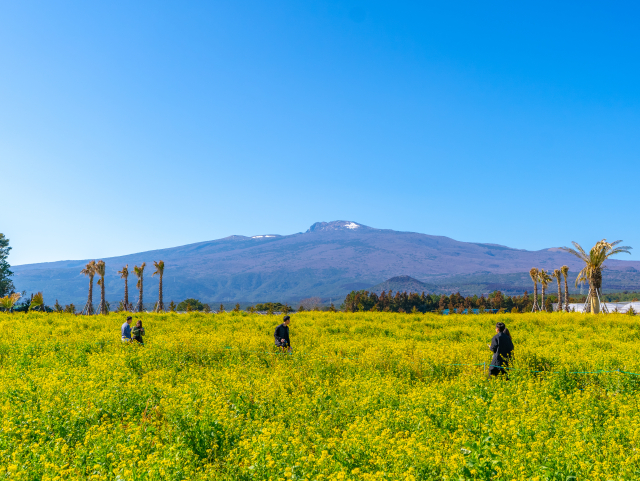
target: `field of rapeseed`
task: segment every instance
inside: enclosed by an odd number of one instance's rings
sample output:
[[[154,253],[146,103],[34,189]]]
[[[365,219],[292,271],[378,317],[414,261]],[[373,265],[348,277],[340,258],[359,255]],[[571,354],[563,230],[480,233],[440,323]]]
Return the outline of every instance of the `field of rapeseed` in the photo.
[[[599,480],[640,478],[640,377],[626,372],[640,373],[640,326],[635,317],[621,315],[529,314],[435,316],[418,314],[304,312],[292,315],[293,356],[274,352],[272,334],[281,318],[240,313],[215,314],[141,314],[146,330],[146,347],[122,344],[119,338],[124,315],[83,317],[64,314],[0,314],[0,479],[67,479],[172,480],[195,479],[285,480],[294,479],[516,479]],[[509,379],[486,380],[483,370],[491,359],[487,346],[497,320],[505,321],[513,336],[517,358]]]

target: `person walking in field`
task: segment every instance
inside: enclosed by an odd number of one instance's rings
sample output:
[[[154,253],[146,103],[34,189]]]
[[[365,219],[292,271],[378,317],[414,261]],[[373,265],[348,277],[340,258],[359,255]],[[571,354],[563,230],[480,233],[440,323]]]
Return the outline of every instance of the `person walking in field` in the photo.
[[[276,347],[280,347],[283,352],[287,349],[290,353],[292,350],[290,342],[289,333],[290,316],[286,315],[283,319],[283,323],[278,326],[277,327],[274,334],[274,338]]]
[[[142,321],[138,320],[135,327],[133,328],[132,332],[132,336],[133,340],[137,341],[139,344],[144,345],[143,338],[145,334],[145,330],[142,326]]]
[[[130,342],[131,340],[131,329],[130,325],[132,321],[132,317],[128,316],[125,322],[121,327],[121,336],[122,342]]]
[[[496,334],[492,339],[489,348],[493,353],[493,355],[489,371],[489,377],[507,373],[504,367],[508,367],[514,348],[510,333],[503,322],[498,322],[496,325]]]

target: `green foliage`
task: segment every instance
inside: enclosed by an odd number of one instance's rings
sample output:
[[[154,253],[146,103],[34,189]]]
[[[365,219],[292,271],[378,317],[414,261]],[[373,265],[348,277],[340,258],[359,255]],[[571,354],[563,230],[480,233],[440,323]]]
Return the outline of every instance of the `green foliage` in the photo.
[[[353,291],[347,295],[341,308],[347,312],[396,312],[400,313],[413,312],[441,312],[448,308],[450,312],[461,313],[468,309],[478,309],[481,314],[490,310],[506,312],[530,312],[532,308],[533,298],[526,290],[522,296],[509,296],[497,290],[491,293],[486,297],[477,295],[465,297],[458,292],[450,295],[426,294],[415,293],[384,291],[380,294],[364,291]],[[550,295],[545,298],[545,310],[552,312],[552,304],[556,296]]]
[[[30,305],[29,310],[36,310],[46,311],[46,307],[44,301],[42,292],[39,292],[32,296]]]
[[[288,305],[277,302],[277,303],[268,302],[266,303],[256,304],[254,307],[255,311],[279,312],[291,312],[292,310]]]
[[[9,239],[4,234],[0,233],[0,297],[3,297],[14,292],[15,288],[10,278],[13,274],[8,263],[7,258],[11,249],[12,249],[9,245]]]
[[[623,292],[603,294],[602,300],[606,302],[637,302],[640,298],[640,292],[632,291],[623,291]],[[583,303],[585,298],[587,296],[583,296]]]
[[[179,303],[177,307],[177,311],[184,311],[188,312],[193,311],[202,311],[205,309],[205,305],[196,299],[190,298]]]
[[[173,300],[172,300],[169,305],[169,311],[172,312],[176,312],[176,305]]]

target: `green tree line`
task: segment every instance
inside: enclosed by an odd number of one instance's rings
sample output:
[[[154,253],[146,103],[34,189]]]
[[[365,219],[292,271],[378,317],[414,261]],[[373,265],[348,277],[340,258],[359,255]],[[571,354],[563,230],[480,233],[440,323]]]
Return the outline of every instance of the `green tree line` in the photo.
[[[447,309],[451,312],[461,312],[468,308],[484,310],[493,309],[518,312],[530,312],[533,307],[534,296],[525,291],[522,296],[508,296],[497,290],[487,296],[472,296],[464,297],[459,292],[447,295],[416,293],[385,291],[379,294],[363,290],[359,291],[353,291],[346,296],[343,306],[346,312],[365,311],[406,312],[430,312],[443,311]],[[551,312],[553,303],[557,301],[557,296],[552,295],[545,297],[544,310]],[[569,298],[570,302],[584,302],[585,296],[579,298]],[[537,304],[540,305],[540,296]]]

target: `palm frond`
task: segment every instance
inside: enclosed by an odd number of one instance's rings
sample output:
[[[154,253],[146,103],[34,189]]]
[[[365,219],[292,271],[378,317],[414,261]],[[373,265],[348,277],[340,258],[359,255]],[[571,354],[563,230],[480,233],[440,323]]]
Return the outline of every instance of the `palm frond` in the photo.
[[[163,274],[164,268],[164,261],[160,260],[161,261],[155,261],[153,262],[156,269],[152,276],[161,275]]]
[[[39,292],[32,296],[31,302],[29,307],[29,311],[36,307],[39,307],[44,308],[44,304],[43,293]]]
[[[129,274],[128,268],[128,264],[121,269],[123,270],[118,271],[118,274],[120,274],[120,277],[125,279],[128,278]]]
[[[100,276],[104,277],[106,270],[106,266],[104,261],[102,260],[101,260],[96,263],[95,268],[95,273]]]
[[[588,257],[588,256],[584,250],[577,242],[573,241],[572,242],[572,243],[576,249],[574,249],[567,247],[561,247],[560,250],[564,251],[573,255],[579,258],[585,262]]]
[[[588,279],[587,272],[588,274],[588,268],[586,265],[578,274],[576,279],[575,286],[576,287],[577,287],[581,284],[586,283]]]
[[[136,266],[134,266],[134,273],[137,275],[135,276],[141,277],[143,274],[144,270],[146,266],[146,262],[143,262],[140,267]]]
[[[6,310],[10,310],[13,306],[14,302],[11,297],[12,296],[7,296],[0,298],[0,307]]]
[[[92,277],[94,274],[95,276],[95,270],[96,264],[95,260],[93,260],[86,264],[85,269],[81,270],[81,274]]]
[[[551,281],[551,277],[549,275],[546,270],[542,269],[539,272],[538,278],[541,284],[545,286],[545,287],[548,286]]]
[[[539,272],[537,268],[531,268],[529,273],[532,280],[537,283],[538,279]]]
[[[623,246],[618,248],[614,249],[607,253],[606,258],[608,258],[613,255],[620,254],[618,253],[623,253],[632,254],[628,251],[633,248],[629,246]]]

